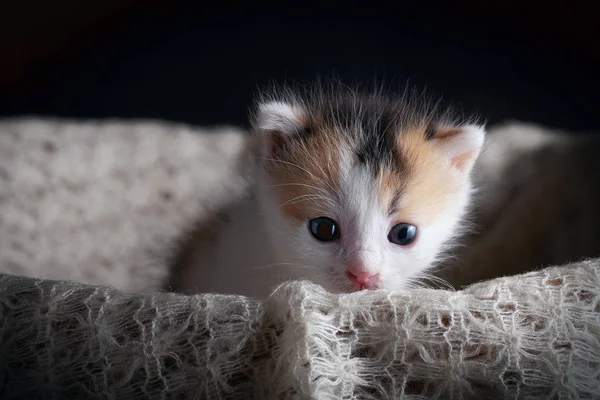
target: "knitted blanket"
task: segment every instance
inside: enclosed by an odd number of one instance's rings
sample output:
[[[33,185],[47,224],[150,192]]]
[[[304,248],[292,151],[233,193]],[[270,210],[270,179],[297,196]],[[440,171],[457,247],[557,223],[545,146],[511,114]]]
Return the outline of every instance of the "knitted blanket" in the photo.
[[[67,279],[90,284],[101,284],[132,292],[160,290],[169,273],[165,263],[171,254],[174,239],[210,214],[213,209],[236,197],[237,175],[234,161],[243,149],[245,137],[239,129],[219,127],[208,130],[198,130],[182,125],[142,121],[131,123],[113,121],[80,123],[66,121],[17,119],[0,122],[0,271],[18,275],[55,279]]]
[[[600,395],[600,261],[592,260],[479,283],[458,292],[422,289],[399,293],[372,291],[335,295],[305,281],[282,284],[267,301],[214,294],[188,296],[161,291],[170,273],[166,263],[177,237],[238,195],[236,161],[246,142],[241,131],[227,127],[204,130],[159,122],[73,122],[42,120],[11,120],[0,123],[0,272],[0,398],[6,399],[237,398],[281,399],[484,398],[594,398]]]

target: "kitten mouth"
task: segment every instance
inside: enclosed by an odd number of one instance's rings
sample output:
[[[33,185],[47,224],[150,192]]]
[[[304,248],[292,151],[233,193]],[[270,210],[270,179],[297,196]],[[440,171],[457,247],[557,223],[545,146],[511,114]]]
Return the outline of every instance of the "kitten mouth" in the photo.
[[[348,277],[343,275],[336,272],[334,268],[331,267],[329,271],[335,283],[334,286],[336,292],[341,293],[353,293],[361,291],[375,290],[379,289],[378,285],[374,284],[361,285],[357,283],[351,281]]]
[[[353,292],[368,290],[374,290],[379,289],[377,285],[372,283],[360,284],[352,281],[351,278],[352,275],[348,272],[346,272],[346,275],[349,288],[350,286],[350,291]]]
[[[375,290],[379,288],[377,286],[372,284],[362,285],[355,283],[349,282],[348,284],[349,292],[355,292],[362,291]]]

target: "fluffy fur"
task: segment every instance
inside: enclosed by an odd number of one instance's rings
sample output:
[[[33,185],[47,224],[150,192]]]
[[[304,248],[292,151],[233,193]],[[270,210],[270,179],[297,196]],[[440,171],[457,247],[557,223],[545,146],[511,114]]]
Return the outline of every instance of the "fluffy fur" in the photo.
[[[380,91],[360,92],[341,85],[316,86],[305,89],[279,89],[263,95],[258,101],[253,121],[252,183],[248,200],[236,213],[210,246],[202,250],[195,290],[229,292],[264,296],[276,283],[290,279],[309,279],[333,292],[358,290],[362,287],[349,279],[347,269],[350,264],[358,264],[362,270],[373,277],[368,288],[403,289],[424,275],[443,249],[458,233],[471,196],[470,173],[484,139],[484,128],[470,121],[459,121],[422,96],[407,92],[399,96],[387,95]],[[316,241],[308,227],[309,221],[317,216],[335,219],[340,231],[340,239],[328,242]],[[394,225],[401,222],[413,224],[418,230],[416,242],[402,247],[388,240],[388,234]]]

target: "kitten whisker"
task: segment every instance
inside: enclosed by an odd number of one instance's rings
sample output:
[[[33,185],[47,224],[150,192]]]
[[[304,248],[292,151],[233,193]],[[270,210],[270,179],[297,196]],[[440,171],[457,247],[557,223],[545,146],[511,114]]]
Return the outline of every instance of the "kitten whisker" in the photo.
[[[318,177],[309,171],[305,168],[302,167],[295,163],[290,162],[285,160],[280,160],[272,158],[263,157],[259,157],[260,160],[266,161],[277,162],[295,167],[306,173],[317,181],[330,189],[334,193],[338,192],[329,184],[329,183]]]
[[[272,158],[264,157],[259,157],[260,160],[267,161],[276,162],[292,166],[306,173],[321,183],[326,184],[320,178],[316,176],[305,168],[302,167],[295,163],[290,162],[285,160],[281,160]]]
[[[448,290],[455,291],[454,287],[446,280],[442,278],[438,277],[427,272],[421,272],[416,276],[411,278],[415,281],[419,283],[426,287],[434,289],[443,289]]]
[[[311,185],[299,183],[284,183],[286,184],[281,184],[266,186],[269,188],[273,188],[289,186],[299,186],[308,188],[316,191],[320,193],[325,196],[331,196],[331,193],[321,188]]]
[[[272,263],[274,264],[270,264],[261,266],[255,266],[254,269],[263,269],[270,268],[278,266],[291,265],[296,265],[293,263]]]
[[[300,268],[308,268],[306,269],[316,268],[316,267],[309,265],[304,265],[296,263],[274,263],[272,264],[268,264],[268,265],[253,267],[256,269],[263,269],[276,267],[281,266],[292,266]]]
[[[332,204],[332,200],[325,197],[317,195],[313,195],[307,194],[309,195],[301,195],[287,201],[278,206],[283,207],[287,205],[294,204],[298,202],[312,200],[323,200],[327,202],[328,204]]]

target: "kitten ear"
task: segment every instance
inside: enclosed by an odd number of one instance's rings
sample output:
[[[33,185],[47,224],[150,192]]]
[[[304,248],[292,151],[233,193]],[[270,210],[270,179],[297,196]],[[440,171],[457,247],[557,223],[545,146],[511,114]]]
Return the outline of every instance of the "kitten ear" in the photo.
[[[266,155],[270,155],[285,144],[286,140],[300,133],[304,127],[303,118],[304,120],[304,113],[300,108],[287,103],[276,101],[259,104],[255,122],[255,133],[261,142],[261,146]]]
[[[485,127],[476,125],[465,125],[456,127],[442,127],[438,128],[434,136],[435,145],[448,159],[451,165],[458,170],[466,174],[470,173],[481,150],[485,137]]]

